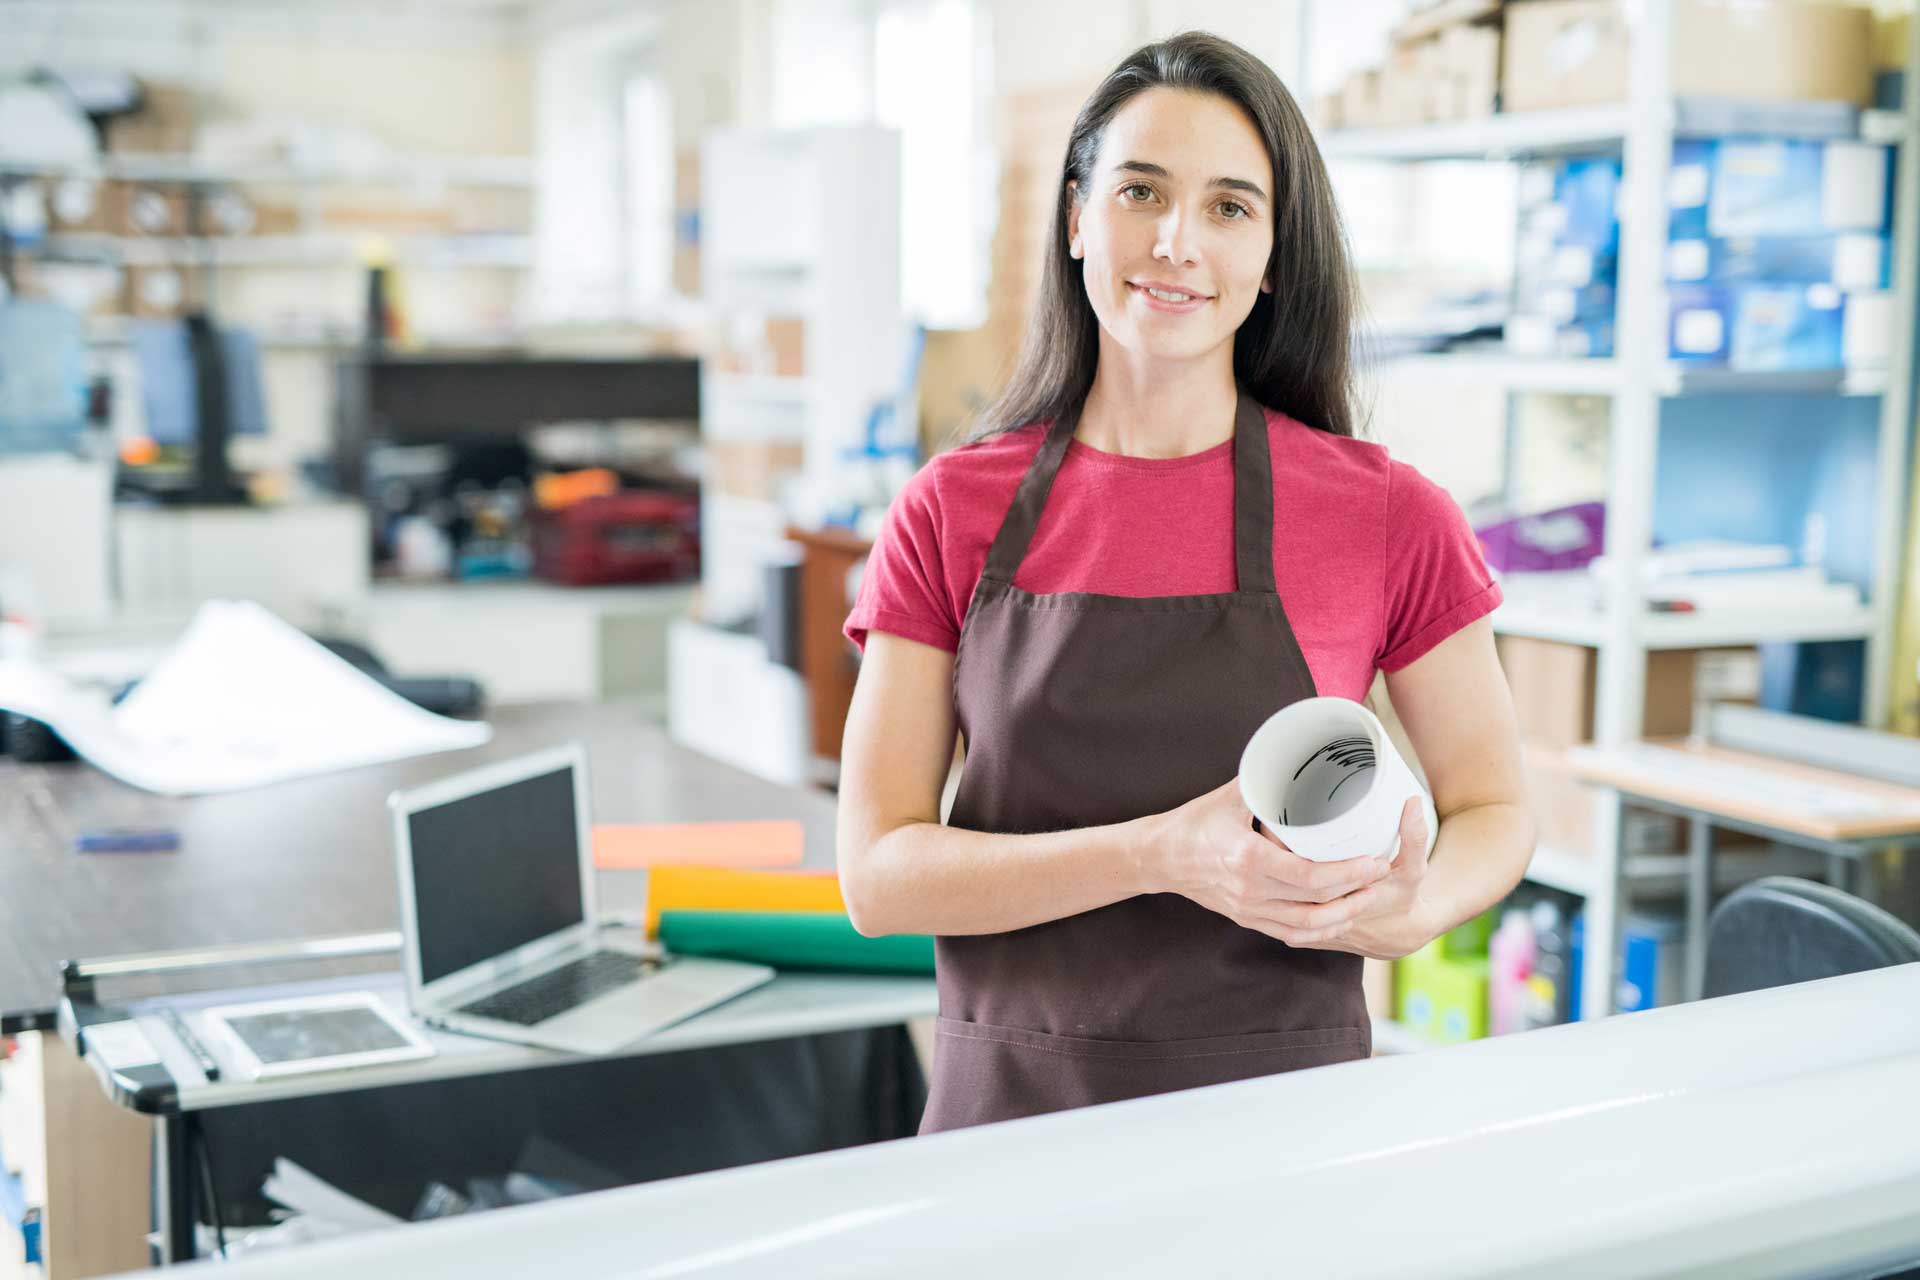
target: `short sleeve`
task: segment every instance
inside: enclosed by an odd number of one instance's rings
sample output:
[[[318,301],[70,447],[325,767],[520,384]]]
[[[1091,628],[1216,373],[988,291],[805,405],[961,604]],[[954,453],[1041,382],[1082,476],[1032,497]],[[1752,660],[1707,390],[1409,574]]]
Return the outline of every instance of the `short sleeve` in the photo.
[[[916,473],[890,504],[864,569],[853,609],[844,624],[843,633],[863,653],[868,630],[878,630],[956,652],[960,629],[945,586],[934,463]]]
[[[1458,504],[1439,486],[1410,466],[1396,461],[1390,464],[1387,504],[1387,538],[1383,635],[1376,663],[1381,671],[1400,671],[1463,627],[1494,611],[1503,597],[1486,565],[1482,549]]]

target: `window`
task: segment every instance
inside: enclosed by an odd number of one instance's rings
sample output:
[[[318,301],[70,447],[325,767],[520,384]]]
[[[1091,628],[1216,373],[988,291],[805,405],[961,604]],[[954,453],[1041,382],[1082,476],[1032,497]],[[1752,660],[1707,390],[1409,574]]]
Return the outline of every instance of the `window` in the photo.
[[[642,314],[670,290],[673,245],[674,175],[669,96],[663,76],[644,65],[629,72],[621,87],[621,153],[623,184],[623,279],[625,303],[631,314]]]
[[[771,115],[775,128],[871,123],[898,130],[902,138],[902,305],[908,317],[932,328],[974,328],[985,321],[990,244],[995,214],[995,162],[991,133],[990,44],[985,5],[971,0],[786,0],[775,9],[772,22]]]

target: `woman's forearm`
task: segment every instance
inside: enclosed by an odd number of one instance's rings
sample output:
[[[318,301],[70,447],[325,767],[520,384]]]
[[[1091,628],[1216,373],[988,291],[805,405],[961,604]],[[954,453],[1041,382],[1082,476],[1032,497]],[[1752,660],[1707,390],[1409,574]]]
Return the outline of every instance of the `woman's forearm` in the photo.
[[[870,936],[898,933],[965,935],[1006,932],[1106,906],[1149,891],[1146,865],[1152,838],[1149,818],[1130,822],[1039,834],[998,834],[959,829],[929,821],[905,823],[881,835],[854,860],[842,859],[842,890],[855,928]]]
[[[1431,915],[1425,926],[1428,935],[1418,941],[1417,946],[1478,916],[1505,898],[1523,879],[1535,846],[1534,823],[1524,806],[1498,802],[1459,810],[1444,819],[1431,855],[1421,895],[1430,905]]]

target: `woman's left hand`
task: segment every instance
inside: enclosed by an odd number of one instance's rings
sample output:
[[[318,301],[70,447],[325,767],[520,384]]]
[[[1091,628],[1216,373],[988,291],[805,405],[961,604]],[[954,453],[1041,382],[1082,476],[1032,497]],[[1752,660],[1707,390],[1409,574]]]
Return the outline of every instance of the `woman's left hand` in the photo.
[[[1388,874],[1348,896],[1365,901],[1358,914],[1338,934],[1303,946],[1351,953],[1382,960],[1396,960],[1417,950],[1439,933],[1430,904],[1422,892],[1428,866],[1428,840],[1423,810],[1417,795],[1404,806],[1399,828],[1399,851]]]

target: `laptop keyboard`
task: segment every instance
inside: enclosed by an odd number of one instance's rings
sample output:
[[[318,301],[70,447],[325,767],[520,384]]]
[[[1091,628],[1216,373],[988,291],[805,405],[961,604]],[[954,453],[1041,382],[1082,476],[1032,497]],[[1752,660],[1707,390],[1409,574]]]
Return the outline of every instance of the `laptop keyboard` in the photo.
[[[568,1011],[640,976],[648,968],[646,960],[621,952],[599,951],[458,1008],[460,1013],[529,1027]]]

